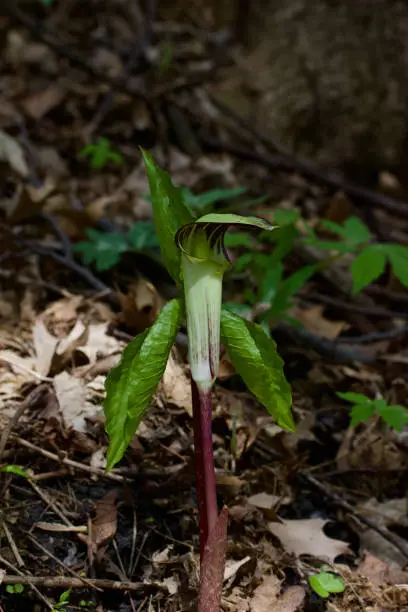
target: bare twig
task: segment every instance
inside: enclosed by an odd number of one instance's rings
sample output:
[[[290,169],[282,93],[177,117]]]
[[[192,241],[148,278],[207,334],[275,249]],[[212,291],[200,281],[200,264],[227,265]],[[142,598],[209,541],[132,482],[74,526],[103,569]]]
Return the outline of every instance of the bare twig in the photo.
[[[61,567],[64,569],[76,579],[78,579],[84,584],[82,585],[87,585],[96,590],[101,591],[103,590],[92,582],[92,581],[86,578],[78,576],[77,574],[64,563],[61,561],[52,553],[47,549],[35,538],[31,535],[28,535],[29,538],[36,547],[40,550]]]
[[[67,576],[26,576],[22,574],[18,575],[4,575],[2,579],[3,584],[27,584],[35,588],[34,584],[48,588],[61,588],[84,589],[84,584],[83,579]],[[118,581],[103,579],[86,579],[94,588],[121,591],[137,591],[149,589],[154,589],[158,590],[165,588],[159,584],[152,585],[141,582]],[[0,557],[0,562],[2,562],[7,566],[11,565]],[[48,608],[52,609],[51,604]]]
[[[399,318],[408,319],[408,312],[392,311],[384,308],[372,306],[366,306],[352,303],[318,293],[304,293],[300,292],[299,295],[302,299],[314,302],[327,304],[342,310],[379,318]]]
[[[110,479],[116,482],[123,482],[127,479],[113,471],[107,472],[99,468],[93,467],[67,458],[48,451],[22,438],[13,435],[13,441],[24,447],[34,451],[56,462],[87,473]]]
[[[2,582],[6,584],[27,584],[34,590],[37,595],[44,603],[49,610],[53,610],[55,608],[51,603],[38,589],[36,585],[38,582],[35,577],[29,575],[25,575],[17,568],[6,559],[0,555],[0,562],[6,567],[18,575],[12,576],[13,580],[12,582],[8,582],[5,580],[7,575],[2,576]]]
[[[21,556],[11,533],[5,521],[2,522],[2,527],[5,534],[8,542],[13,553],[17,563],[19,567],[23,567],[25,565],[24,561]]]
[[[358,513],[351,504],[346,501],[337,494],[332,491],[329,485],[321,483],[320,481],[310,474],[305,472],[301,472],[300,476],[321,493],[330,499],[334,504],[355,517],[359,521],[375,531],[394,546],[401,553],[408,559],[408,545],[402,539],[398,537],[385,527],[377,524],[371,519]]]
[[[251,150],[241,150],[241,154],[250,154],[254,160],[272,169],[287,172],[296,172],[335,191],[341,190],[355,202],[373,205],[404,218],[408,218],[408,203],[399,201],[349,182],[334,172],[326,172],[308,160],[294,154],[278,142],[269,140],[226,105],[210,96],[211,101],[222,113],[230,118],[239,128],[240,132],[245,131],[262,146],[267,155]]]

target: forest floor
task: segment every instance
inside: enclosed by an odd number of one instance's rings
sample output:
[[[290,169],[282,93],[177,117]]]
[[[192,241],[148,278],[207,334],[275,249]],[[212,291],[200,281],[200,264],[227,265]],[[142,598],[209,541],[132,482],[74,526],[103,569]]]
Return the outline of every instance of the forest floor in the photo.
[[[340,223],[353,215],[364,221],[374,241],[408,244],[408,205],[397,179],[385,172],[370,192],[293,156],[255,132],[230,108],[218,103],[214,91],[233,60],[228,40],[186,17],[179,21],[157,21],[152,14],[129,10],[127,3],[65,2],[45,8],[39,3],[8,3],[0,20],[0,242],[0,612],[89,610],[120,612],[194,610],[197,593],[199,567],[189,375],[185,335],[181,333],[150,409],[121,464],[107,474],[104,470],[107,445],[102,408],[105,378],[130,339],[153,323],[163,303],[177,291],[163,267],[151,232],[148,186],[138,146],[148,148],[176,182],[197,195],[220,190],[230,211],[251,212],[273,220],[274,210],[296,211],[314,228],[319,219]],[[354,392],[398,406],[407,403],[407,289],[387,270],[361,293],[353,294],[349,255],[307,280],[273,330],[292,390],[297,433],[283,432],[239,380],[225,354],[214,392],[214,446],[220,504],[229,508],[228,548],[222,607],[226,611],[283,612],[408,610],[408,430],[396,431],[374,416],[350,428],[350,406],[335,394]],[[286,274],[320,261],[317,251],[296,239],[284,260]],[[249,285],[255,293],[257,281],[241,272],[225,276],[226,301],[243,305]],[[339,577],[345,589],[324,599],[313,590],[308,579],[323,569]],[[89,239],[86,228],[98,231],[85,263],[73,246]],[[122,236],[131,229],[136,250],[125,252]],[[99,142],[99,163],[84,147]],[[256,318],[263,306],[252,302],[249,315]],[[270,244],[259,247],[267,255]]]

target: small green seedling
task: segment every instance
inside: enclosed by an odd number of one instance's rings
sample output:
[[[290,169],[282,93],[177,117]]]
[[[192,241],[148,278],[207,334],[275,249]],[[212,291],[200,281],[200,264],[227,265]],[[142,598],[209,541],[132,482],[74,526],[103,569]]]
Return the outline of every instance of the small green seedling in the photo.
[[[232,214],[210,213],[196,218],[186,203],[181,190],[172,183],[169,175],[158,167],[148,153],[143,152],[150,188],[156,233],[165,265],[185,298],[174,299],[166,304],[151,327],[137,337],[126,347],[119,365],[112,370],[105,381],[106,397],[103,405],[109,442],[107,464],[108,470],[121,460],[151,402],[152,397],[164,371],[179,328],[186,317],[189,342],[189,359],[192,382],[193,422],[196,469],[201,561],[198,612],[215,612],[219,610],[224,571],[227,537],[227,509],[218,512],[212,440],[212,388],[218,373],[221,341],[227,349],[236,371],[243,379],[249,390],[253,392],[282,427],[294,431],[294,424],[291,409],[291,391],[283,373],[283,362],[270,335],[259,325],[245,320],[222,307],[222,286],[223,276],[229,265],[223,237],[229,227],[254,228],[265,231],[273,231],[273,227],[263,219]]]
[[[321,221],[320,225],[326,229],[338,235],[340,239],[339,241],[322,241],[317,238],[315,232],[309,226],[307,229],[309,236],[306,242],[320,248],[338,252],[343,255],[349,253],[355,253],[356,255],[351,267],[353,282],[353,293],[357,293],[382,275],[385,270],[388,261],[394,274],[404,286],[408,287],[408,247],[393,243],[386,243],[370,244],[372,237],[368,228],[361,220],[353,216],[347,219],[343,225],[328,221]]]
[[[53,604],[53,612],[59,611],[60,612],[64,612],[68,604],[69,606],[69,600],[71,593],[72,589],[68,589],[61,594],[57,603]]]
[[[325,571],[321,571],[320,573],[310,576],[309,577],[309,583],[311,587],[320,597],[325,598],[329,597],[331,594],[340,593],[344,592],[345,586],[344,581],[338,576],[330,572]]]
[[[81,600],[79,603],[80,607],[83,608],[91,608],[95,607],[95,603],[91,600]]]
[[[77,156],[81,159],[89,157],[91,169],[102,169],[110,162],[117,164],[121,164],[123,161],[123,157],[119,152],[114,150],[111,146],[111,142],[106,138],[100,138],[96,143],[85,146]]]
[[[355,426],[365,421],[374,416],[378,416],[384,421],[393,429],[397,431],[402,431],[404,425],[408,423],[408,410],[400,405],[388,405],[384,399],[378,399],[372,400],[364,395],[359,393],[348,392],[335,394],[342,399],[352,404],[351,411],[351,417],[350,426]]]
[[[21,594],[23,593],[25,588],[23,584],[18,583],[13,585],[11,584],[7,585],[6,588],[6,592],[10,594]]]
[[[129,250],[129,245],[124,234],[117,232],[101,232],[94,229],[87,229],[86,232],[89,240],[80,242],[73,246],[73,250],[82,254],[83,262],[88,265],[94,263],[97,271],[103,271],[111,268],[119,262],[121,254]]]

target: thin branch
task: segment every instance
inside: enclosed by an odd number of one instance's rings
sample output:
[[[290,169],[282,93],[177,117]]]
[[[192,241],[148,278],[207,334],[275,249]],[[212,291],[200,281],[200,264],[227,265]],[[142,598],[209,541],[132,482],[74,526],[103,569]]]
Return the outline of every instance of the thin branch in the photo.
[[[226,105],[210,96],[210,100],[216,108],[234,122],[242,134],[242,129],[252,136],[264,149],[267,155],[259,154],[255,151],[241,150],[241,154],[251,155],[254,160],[272,169],[287,172],[296,172],[311,180],[324,185],[334,191],[342,191],[357,203],[370,204],[404,218],[408,218],[408,203],[397,201],[389,197],[357,185],[344,179],[337,173],[333,171],[325,171],[305,158],[295,155],[280,143],[276,141],[272,141],[264,136]]]
[[[401,539],[385,527],[379,525],[369,518],[358,513],[351,504],[332,491],[329,485],[321,483],[320,481],[310,474],[301,471],[300,476],[321,493],[330,499],[334,504],[353,516],[359,521],[375,531],[394,546],[401,554],[408,559],[408,545]]]
[[[8,575],[7,574],[2,577],[3,584],[22,584],[42,586],[46,588],[61,588],[84,589],[84,584],[83,579],[66,576],[40,576]],[[149,584],[141,582],[119,581],[104,579],[87,579],[87,583],[93,586],[93,588],[120,591],[137,591],[149,589],[159,590],[166,587],[159,584]],[[0,561],[6,565],[5,560],[0,557]]]
[[[82,471],[92,475],[96,475],[102,477],[118,482],[123,482],[127,479],[113,471],[107,472],[101,469],[84,464],[50,452],[22,438],[16,436],[12,436],[13,441],[18,443],[19,445],[34,451],[58,463],[65,465],[74,469]]]

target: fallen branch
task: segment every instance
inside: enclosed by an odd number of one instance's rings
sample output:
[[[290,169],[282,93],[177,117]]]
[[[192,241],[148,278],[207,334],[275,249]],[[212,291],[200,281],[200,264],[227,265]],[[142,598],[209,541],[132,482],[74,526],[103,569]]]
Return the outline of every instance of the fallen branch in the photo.
[[[233,121],[239,129],[242,137],[242,130],[246,131],[264,149],[265,153],[259,153],[254,149],[247,150],[243,149],[236,149],[236,153],[258,162],[271,169],[286,172],[296,172],[310,180],[324,185],[334,191],[342,191],[355,202],[373,205],[404,218],[408,218],[408,203],[399,201],[366,188],[359,186],[344,179],[337,173],[333,171],[326,171],[304,158],[295,155],[278,142],[270,140],[261,134],[230,108],[210,95],[210,100],[217,109]],[[219,146],[226,150],[223,144],[212,142],[213,146]]]
[[[364,524],[375,531],[391,544],[403,555],[408,559],[408,544],[385,527],[377,524],[371,519],[358,513],[349,502],[346,501],[336,493],[332,491],[329,485],[322,483],[313,476],[305,472],[301,472],[299,475],[310,485],[328,498],[337,506],[355,517],[359,522]]]
[[[76,578],[69,576],[39,576],[9,575],[5,574],[2,578],[2,584],[19,584],[34,585],[48,588],[85,589],[84,581],[80,578]],[[141,582],[121,581],[117,581],[105,579],[87,579],[86,582],[94,588],[121,591],[136,591],[145,590],[147,588],[159,589],[166,588],[158,584],[149,584]]]

